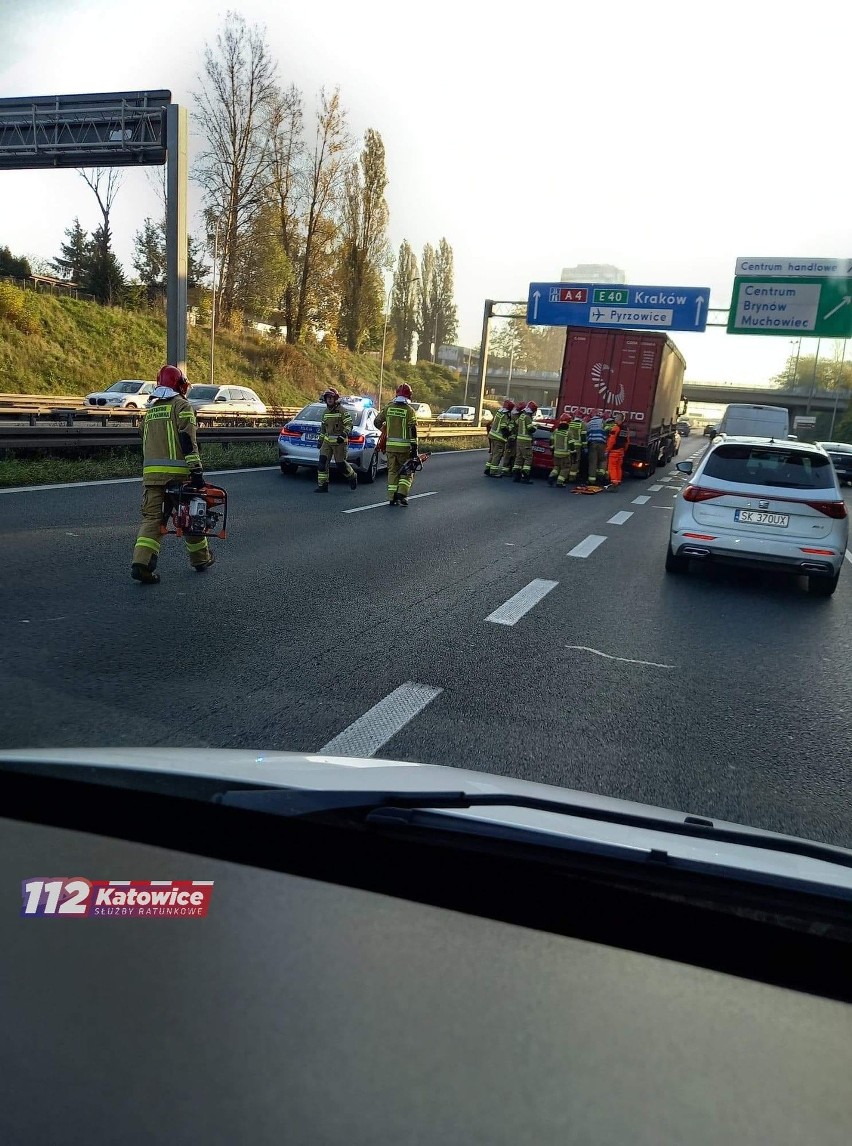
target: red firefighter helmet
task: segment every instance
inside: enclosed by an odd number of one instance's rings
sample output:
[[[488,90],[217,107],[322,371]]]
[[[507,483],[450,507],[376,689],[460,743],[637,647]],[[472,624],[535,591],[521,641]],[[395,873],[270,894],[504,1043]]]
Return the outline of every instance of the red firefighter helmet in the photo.
[[[526,407],[527,412],[534,414],[537,412],[538,408],[537,404],[533,401],[530,401]]]
[[[503,401],[502,409],[505,411],[510,412],[514,409],[514,405],[513,401],[507,398]]]
[[[321,396],[321,400],[326,401],[330,398],[336,403],[340,398],[339,392],[333,387],[330,387],[325,390]]]
[[[184,373],[178,367],[171,365],[164,365],[158,373],[157,382],[158,386],[164,386],[173,390],[184,396],[188,388],[188,381]]]
[[[412,398],[412,391],[410,386],[406,383],[401,383],[396,389],[396,395],[404,397],[409,400]]]
[[[558,425],[568,425],[572,420],[572,415],[566,410],[560,414],[558,421]]]

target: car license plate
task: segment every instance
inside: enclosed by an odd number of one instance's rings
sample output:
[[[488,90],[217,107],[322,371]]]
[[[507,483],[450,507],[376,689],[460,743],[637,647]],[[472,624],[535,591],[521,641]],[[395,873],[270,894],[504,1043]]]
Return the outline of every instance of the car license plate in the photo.
[[[742,523],[755,524],[783,527],[787,527],[789,523],[789,515],[762,511],[742,510],[735,510],[735,520]]]
[[[303,442],[315,444],[319,441],[318,435],[305,433],[307,434],[303,434]]]

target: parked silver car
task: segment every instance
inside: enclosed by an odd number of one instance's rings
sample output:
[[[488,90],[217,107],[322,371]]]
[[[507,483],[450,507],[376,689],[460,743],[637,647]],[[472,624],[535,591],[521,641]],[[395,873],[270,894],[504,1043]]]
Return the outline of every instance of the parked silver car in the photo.
[[[266,415],[267,407],[253,390],[245,387],[229,386],[216,386],[196,384],[189,387],[187,398],[198,414],[245,414]]]
[[[133,410],[146,408],[150,395],[156,387],[156,382],[139,380],[121,380],[108,387],[105,391],[91,393],[86,396],[85,401],[86,406]]]

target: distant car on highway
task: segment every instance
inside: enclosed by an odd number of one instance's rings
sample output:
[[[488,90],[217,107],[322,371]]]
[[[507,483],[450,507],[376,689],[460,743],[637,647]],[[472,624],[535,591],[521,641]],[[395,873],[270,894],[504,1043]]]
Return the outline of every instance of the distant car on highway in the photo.
[[[703,436],[712,438],[716,436],[717,432],[717,426],[715,425],[709,424],[704,427]]]
[[[847,443],[829,442],[818,442],[817,444],[825,450],[831,459],[840,482],[852,485],[852,445]]]
[[[533,422],[552,420],[556,418],[556,406],[541,406],[533,416]]]
[[[198,414],[245,414],[266,415],[267,407],[253,390],[244,387],[195,384],[189,387],[187,398]]]
[[[677,429],[681,435],[682,438],[690,436],[691,430],[689,422],[685,421],[679,421],[677,424]]]
[[[412,402],[411,404],[414,410],[416,416],[419,420],[426,421],[432,420],[433,416],[431,406],[425,403]]]
[[[837,475],[827,452],[819,446],[796,442],[771,442],[763,438],[723,438],[709,445],[694,474],[692,461],[677,462],[676,469],[691,476],[687,487],[676,497],[665,567],[668,573],[686,573],[692,560],[740,565],[771,571],[806,575],[810,594],[829,597],[837,586],[848,542],[848,518]]]
[[[278,441],[279,461],[282,474],[294,474],[300,466],[315,469],[319,468],[319,434],[322,418],[326,408],[325,403],[314,402],[305,407],[280,430]],[[353,397],[343,399],[342,404],[352,416],[353,428],[349,436],[348,459],[358,472],[361,480],[368,484],[374,482],[379,471],[387,468],[387,458],[378,448],[380,432],[375,426],[376,410],[370,398]]]
[[[144,409],[147,405],[150,395],[156,387],[156,382],[137,380],[121,380],[108,387],[105,391],[91,393],[86,396],[85,401],[86,406],[120,408],[129,410]]]
[[[475,406],[457,405],[450,407],[437,416],[436,421],[441,422],[473,422],[475,415]]]

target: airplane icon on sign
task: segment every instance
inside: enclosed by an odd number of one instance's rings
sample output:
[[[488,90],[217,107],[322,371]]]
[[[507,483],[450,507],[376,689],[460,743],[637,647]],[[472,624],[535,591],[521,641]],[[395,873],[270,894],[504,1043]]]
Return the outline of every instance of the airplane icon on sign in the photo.
[[[599,322],[603,316],[603,312],[597,307],[594,313],[594,319]]]

